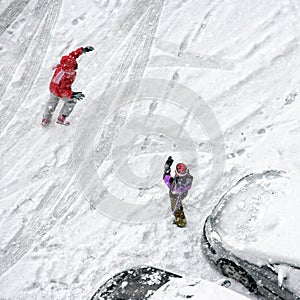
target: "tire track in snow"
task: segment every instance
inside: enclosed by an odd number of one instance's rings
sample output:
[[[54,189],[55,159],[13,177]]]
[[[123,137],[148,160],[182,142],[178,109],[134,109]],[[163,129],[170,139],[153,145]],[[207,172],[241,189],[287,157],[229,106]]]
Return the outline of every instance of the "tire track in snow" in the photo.
[[[32,51],[37,51],[37,55],[34,56],[33,62],[30,62],[28,68],[28,73],[25,72],[22,77],[29,86],[23,87],[16,97],[11,101],[16,100],[21,101],[22,97],[22,93],[28,94],[31,86],[32,86],[35,79],[35,76],[38,72],[44,56],[43,54],[45,53],[48,46],[52,30],[57,20],[62,2],[61,0],[55,0],[57,1],[52,1],[46,9],[47,13],[45,19],[41,27],[41,34],[36,37],[35,42],[31,47]],[[0,255],[0,277],[5,272],[21,258],[28,251],[27,247],[22,246],[23,243],[31,245],[31,240],[26,238],[22,241],[24,229],[23,227],[18,233],[8,244],[3,251],[3,253],[8,253],[9,257]],[[51,199],[52,194],[55,189],[55,183],[49,191],[47,199]],[[13,103],[11,110],[15,111],[17,109],[17,105]],[[7,122],[8,114],[1,121]],[[40,204],[46,206],[46,202]],[[25,227],[27,231],[30,227]],[[10,252],[14,249],[13,253]],[[26,93],[25,89],[28,89]]]
[[[29,138],[33,145],[39,141],[40,135],[39,137],[35,137],[36,133],[31,131],[30,132],[30,136],[29,133],[25,133],[25,134],[21,140],[18,140],[17,148],[17,152],[12,146],[11,149],[6,149],[3,153],[4,156],[6,152],[7,153],[16,153],[18,154],[13,157],[12,156],[9,160],[5,160],[6,162],[7,168],[2,168],[0,172],[1,177],[10,169],[13,162],[20,159],[27,152],[26,145],[27,144]],[[127,15],[128,22],[124,22],[121,26],[129,30],[134,26],[133,22],[137,19],[143,18],[145,12],[138,7],[128,13],[128,17]],[[111,47],[113,43],[115,45],[119,45],[120,42],[118,37],[117,39],[115,39],[111,42],[107,43],[107,49],[105,49],[103,45],[102,50],[104,54],[106,51],[112,51]],[[127,36],[123,36],[125,37],[120,38],[121,41],[123,39]],[[126,35],[130,32],[125,31]],[[142,16],[138,15],[142,12]],[[119,25],[115,27],[119,29]],[[130,50],[130,46],[129,44],[129,48]],[[20,147],[20,143],[22,143],[21,145]],[[21,151],[19,150],[22,149]]]
[[[30,1],[31,0],[26,0],[18,1],[20,0],[16,0],[9,4],[9,5],[5,10],[0,16],[0,37],[3,33],[13,22],[22,12],[26,6],[27,6]]]
[[[117,48],[113,49],[110,47],[119,47],[122,40],[126,38],[135,24],[134,22],[139,19],[143,18],[146,10],[144,5],[148,2],[146,0],[138,3],[140,4],[136,6],[136,4],[133,5],[134,9],[129,12],[125,18],[120,20],[120,24],[115,25],[115,31],[116,38],[110,41],[105,44],[101,48],[100,56],[105,55],[105,53],[112,53],[114,49],[117,52]],[[25,133],[17,143],[9,148],[4,150],[3,154],[5,158],[5,153],[16,153],[16,155],[5,160],[7,167],[0,170],[0,177],[7,173],[14,161],[19,160],[27,152],[26,145],[30,139],[32,145],[36,144],[39,140],[40,136],[36,137],[36,132],[30,131],[31,128],[27,128],[30,130],[24,132]],[[120,28],[122,28],[122,32],[124,32],[124,36],[120,36]],[[84,80],[79,78],[78,82],[80,86],[80,83]],[[105,61],[108,59],[104,56],[103,60]],[[130,44],[128,48],[130,49]],[[19,150],[22,149],[22,151]]]
[[[138,25],[135,33],[132,39],[128,41],[128,46],[126,50],[126,54],[124,58],[120,63],[117,69],[111,77],[106,85],[106,89],[123,82],[127,79],[130,80],[141,80],[149,60],[151,48],[154,41],[155,35],[163,5],[163,0],[159,1],[152,1],[148,4],[149,8],[147,15],[141,21]],[[100,147],[101,158],[97,161],[101,164],[107,157],[109,155],[114,136],[124,124],[128,116],[121,116],[119,112],[114,119],[107,136],[104,136],[104,142]],[[104,106],[111,100],[107,98],[100,104]],[[149,32],[148,24],[153,24],[150,33]],[[126,99],[128,91],[123,92],[124,99]],[[131,88],[137,88],[136,86]]]
[[[27,21],[25,29],[22,33],[28,35],[28,31],[31,34],[25,38],[21,39],[18,43],[16,52],[12,58],[8,58],[7,62],[4,66],[1,71],[0,84],[0,94],[3,98],[4,93],[16,70],[21,60],[31,43],[33,38],[38,30],[39,29],[39,25],[44,17],[47,10],[47,6],[48,0],[39,0],[31,15],[25,16],[27,17]],[[5,43],[5,39],[1,38],[0,42]],[[0,132],[1,135],[1,129]]]
[[[41,201],[39,209],[33,221],[31,218],[26,227],[19,231],[17,235],[13,238],[5,248],[3,252],[7,254],[6,256],[0,255],[0,277],[24,256],[30,249],[36,240],[40,240],[46,233],[54,227],[57,222],[57,219],[60,218],[66,214],[73,200],[78,196],[79,192],[73,193],[69,198],[63,196],[66,192],[74,183],[75,175],[69,176],[67,175],[72,173],[73,168],[72,165],[72,158],[69,158],[65,172],[59,177],[66,178],[63,183],[54,183],[49,192]],[[124,62],[119,69],[121,78],[125,78],[127,73],[125,72],[130,69],[130,65]],[[118,45],[119,40],[115,40],[111,43],[108,43],[107,51],[111,51],[113,50],[108,48],[113,44]],[[146,66],[146,62],[145,65],[134,72],[136,74],[143,73]],[[127,28],[130,29],[133,24],[131,18],[127,23]],[[132,58],[137,53],[132,53],[132,55],[126,58],[132,63]],[[46,221],[45,219],[45,213],[42,212],[47,210],[49,217]],[[141,34],[137,41],[141,42],[143,39]],[[110,84],[114,83],[113,75]],[[140,13],[144,14],[143,9]],[[135,9],[132,14],[137,11]],[[140,19],[141,15],[137,17]],[[131,46],[129,43],[129,50]],[[149,54],[151,49],[149,49]]]
[[[136,0],[132,5],[128,13],[119,17],[116,23],[114,19],[110,20],[107,20],[106,24],[110,29],[109,34],[109,38],[105,35],[104,39],[101,32],[99,36],[95,35],[95,39],[101,40],[102,44],[100,49],[97,49],[97,55],[102,58],[103,66],[99,66],[103,68],[107,61],[112,57],[112,53],[115,52],[134,29],[137,23],[144,17],[147,12],[149,5],[149,0]],[[79,83],[83,81],[79,77],[79,81],[76,81]],[[99,74],[96,72],[95,76]]]
[[[106,88],[107,89],[117,84],[123,83],[127,80],[141,80],[149,60],[152,44],[153,44],[160,16],[163,8],[164,0],[157,1],[153,0],[148,4],[148,10],[145,16],[136,27],[132,38],[127,41],[127,49],[125,50],[126,54],[113,74],[108,81]],[[119,109],[114,116],[113,121],[108,124],[109,130],[102,138],[103,142],[99,145],[95,159],[96,165],[101,165],[110,154],[114,137],[120,130],[128,118],[129,112],[122,113]],[[81,151],[82,147],[92,142],[88,140],[97,136],[96,128],[87,135],[79,128],[77,132],[80,137],[80,144],[73,145],[76,152],[73,154],[74,162],[77,167],[77,177],[80,173],[80,179],[78,178],[84,187],[83,193],[89,193],[94,188],[90,185],[94,181],[93,174],[93,170],[86,165],[82,167],[80,159],[76,161],[77,156],[77,151]],[[134,83],[122,92],[122,99],[128,99],[128,95],[134,95],[138,88],[138,84]],[[103,106],[110,105],[111,99],[104,95],[101,99],[101,103],[97,106],[96,111],[101,111]],[[102,199],[105,195],[106,191],[104,190],[102,195],[95,198]],[[93,111],[89,113],[94,117],[97,112]],[[149,31],[148,24],[152,24],[152,30]],[[107,172],[112,172],[112,165]],[[90,203],[93,208],[95,203]],[[89,149],[90,152],[95,149]],[[88,199],[92,202],[95,200]]]
[[[21,78],[23,85],[10,100],[10,105],[8,109],[0,118],[0,139],[6,139],[4,134],[6,125],[11,121],[11,115],[14,115],[20,106],[20,102],[24,101],[27,95],[28,95],[38,73],[51,38],[51,33],[56,23],[59,13],[62,1],[62,0],[57,1],[53,1],[49,6],[45,8],[48,12],[45,18],[45,21],[38,31],[40,32],[29,47],[28,52],[33,53],[33,59],[26,64],[26,68]],[[6,153],[16,153],[14,156],[7,160],[5,160],[7,167],[0,170],[0,178],[10,169],[13,162],[21,158],[27,151],[26,143],[23,148],[18,145],[30,132],[25,131],[20,140],[18,140],[17,149],[5,149]],[[32,144],[38,141],[38,137],[34,137],[34,140],[30,139]],[[31,137],[35,136],[34,132]]]
[[[148,0],[137,1],[132,3],[132,6],[129,11],[125,16],[118,19],[118,22],[111,21],[111,35],[114,38],[105,39],[101,47],[97,52],[100,58],[102,56],[103,65],[99,68],[103,68],[114,52],[118,51],[120,45],[130,34],[132,30],[138,21],[144,17],[147,10],[148,4],[149,6]],[[24,130],[24,134],[19,138],[18,142],[11,146],[10,149],[3,151],[4,157],[8,152],[6,151],[10,150],[9,153],[16,153],[15,156],[5,160],[7,163],[8,167],[0,169],[0,174],[1,176],[7,172],[10,168],[11,164],[16,160],[20,159],[27,151],[25,146],[28,140],[33,145],[39,141],[39,137],[36,137],[36,133],[32,131],[31,124],[24,124],[28,130]],[[84,80],[82,76],[81,78],[78,78],[77,84],[79,85],[83,84]],[[90,75],[98,76],[98,67],[95,73]],[[25,147],[18,147],[21,142]],[[15,63],[12,63],[10,67],[15,67]],[[9,69],[7,73],[9,77],[11,74]],[[11,78],[9,78],[5,81],[9,82]],[[0,84],[0,96],[1,94],[1,82]],[[0,137],[1,135],[1,126],[0,128]],[[21,152],[20,149],[24,149]],[[46,0],[39,0],[44,1]]]
[[[61,0],[57,0],[55,1],[51,1],[51,4],[47,5],[45,8],[47,12],[45,19],[42,26],[38,30],[39,34],[34,38],[27,51],[27,55],[29,55],[30,59],[26,64],[24,72],[21,77],[22,86],[17,92],[10,100],[10,105],[5,113],[1,116],[0,121],[0,135],[4,130],[21,105],[20,105],[26,98],[29,93],[38,74],[51,38],[51,33],[57,20],[59,13],[61,5]]]
[[[4,71],[4,75],[1,83],[0,84],[0,94],[3,95],[14,73],[18,66],[17,62],[20,62],[25,53],[31,59],[25,64],[25,69],[21,77],[20,82],[22,83],[22,87],[16,90],[15,95],[10,99],[8,108],[5,108],[5,112],[2,112],[0,119],[0,136],[20,106],[20,103],[24,101],[29,93],[38,73],[42,63],[51,37],[51,33],[56,22],[61,4],[61,0],[53,1],[48,6],[45,0],[38,1],[39,2],[34,10],[33,18],[30,18],[30,21],[28,25],[29,28],[36,28],[28,39],[24,39],[20,44],[18,48],[18,52],[15,61],[9,62]],[[43,26],[38,26],[38,25],[44,17],[46,12],[46,21],[42,22]],[[36,32],[40,33],[34,37]]]

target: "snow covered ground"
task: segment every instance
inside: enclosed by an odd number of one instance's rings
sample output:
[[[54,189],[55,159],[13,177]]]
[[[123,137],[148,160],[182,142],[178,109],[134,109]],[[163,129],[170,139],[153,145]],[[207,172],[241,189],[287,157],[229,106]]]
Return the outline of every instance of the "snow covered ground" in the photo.
[[[150,0],[89,0],[84,2],[65,0],[39,0],[9,1],[0,1],[0,52],[1,56],[0,89],[0,191],[0,299],[88,299],[109,277],[127,268],[142,265],[151,265],[192,278],[203,278],[214,281],[221,277],[209,266],[201,252],[200,239],[204,220],[223,193],[246,173],[268,169],[298,170],[300,166],[297,154],[299,139],[299,61],[300,8],[297,0],[244,1]],[[53,67],[62,56],[79,47],[93,45],[96,50],[80,57],[77,78],[72,89],[86,93],[86,98],[78,104],[70,118],[71,127],[63,127],[53,124],[46,128],[40,126],[41,116],[49,94],[48,87]],[[172,225],[167,191],[161,179],[163,163],[171,153],[177,163],[181,160],[187,163],[195,180],[193,188],[186,201],[187,228],[180,229]],[[243,288],[233,285],[239,292],[247,294]]]

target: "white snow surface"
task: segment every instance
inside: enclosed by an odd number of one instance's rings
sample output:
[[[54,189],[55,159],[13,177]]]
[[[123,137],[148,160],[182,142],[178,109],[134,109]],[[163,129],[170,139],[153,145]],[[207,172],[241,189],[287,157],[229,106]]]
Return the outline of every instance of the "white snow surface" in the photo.
[[[200,244],[203,222],[223,193],[245,174],[270,169],[277,169],[296,174],[300,168],[298,151],[300,144],[299,93],[300,75],[299,26],[300,8],[297,0],[242,1],[200,0],[89,0],[85,1],[55,0],[8,1],[0,1],[0,52],[1,56],[0,89],[0,225],[0,299],[89,299],[103,282],[115,274],[128,268],[140,265],[152,265],[185,276],[215,281],[221,277],[210,266],[202,254]],[[158,99],[145,93],[144,97],[124,99],[125,104],[115,106],[115,99],[100,97],[105,90],[131,80],[140,80],[147,78],[165,79],[175,89],[180,84],[200,95],[219,122],[225,145],[224,155],[221,148],[213,147],[204,124],[199,124],[194,114],[200,102],[177,105],[175,100],[178,95],[170,94]],[[73,86],[73,91],[83,91],[86,98],[78,104],[70,117],[71,127],[62,127],[53,123],[47,129],[40,126],[43,109],[49,96],[48,86],[52,75],[52,66],[59,62],[60,57],[79,47],[92,45],[96,50],[80,57],[77,78]],[[167,190],[161,179],[164,161],[171,154],[176,162],[185,161],[194,177],[194,185],[185,202],[187,227],[181,230],[172,224]],[[204,193],[212,173],[213,151],[225,159],[224,170],[213,188]],[[283,208],[280,212],[293,221],[299,214]],[[93,157],[95,173],[86,163],[85,157]],[[150,214],[143,214],[143,210],[130,210],[131,207],[146,207]],[[119,206],[110,200],[109,193],[119,199]],[[298,233],[296,227],[294,232],[286,232],[287,239]],[[251,297],[243,288],[235,287],[239,292]],[[220,132],[216,129],[214,139],[220,138]],[[124,161],[129,167],[122,169]]]

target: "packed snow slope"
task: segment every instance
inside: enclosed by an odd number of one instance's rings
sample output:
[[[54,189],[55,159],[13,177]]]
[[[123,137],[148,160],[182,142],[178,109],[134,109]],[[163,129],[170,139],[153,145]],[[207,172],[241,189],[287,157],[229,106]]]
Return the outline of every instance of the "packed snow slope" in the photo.
[[[151,265],[186,276],[217,280],[220,276],[212,270],[201,253],[200,240],[204,220],[223,193],[245,174],[266,169],[299,169],[299,85],[300,81],[299,38],[299,4],[297,0],[242,1],[194,0],[89,0],[85,1],[39,0],[13,1],[0,1],[0,52],[1,56],[0,89],[0,237],[0,299],[89,299],[102,283],[117,272],[139,265]],[[70,118],[71,127],[63,127],[53,123],[47,129],[40,126],[43,109],[49,96],[48,86],[52,73],[52,66],[58,63],[61,56],[79,47],[92,45],[96,50],[80,57],[78,75],[72,90],[85,92],[86,99],[78,103]],[[182,160],[188,165],[194,178],[194,185],[185,202],[187,227],[181,230],[172,224],[167,191],[161,179],[164,161],[171,154],[177,163]]]

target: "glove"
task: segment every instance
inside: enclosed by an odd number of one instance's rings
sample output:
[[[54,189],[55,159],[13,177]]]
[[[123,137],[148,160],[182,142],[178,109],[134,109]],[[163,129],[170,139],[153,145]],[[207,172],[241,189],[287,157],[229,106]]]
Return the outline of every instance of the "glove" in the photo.
[[[79,100],[79,101],[83,99],[85,96],[82,92],[73,92],[72,94],[72,98],[75,99]]]
[[[169,156],[164,166],[164,168],[165,172],[171,171],[170,170],[170,169],[172,165],[174,160],[173,160],[171,156]]]
[[[83,54],[84,53],[86,53],[94,50],[95,49],[91,46],[86,46],[88,47],[82,47]]]

